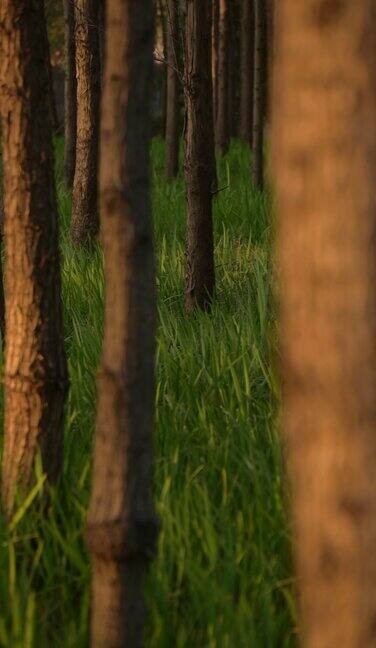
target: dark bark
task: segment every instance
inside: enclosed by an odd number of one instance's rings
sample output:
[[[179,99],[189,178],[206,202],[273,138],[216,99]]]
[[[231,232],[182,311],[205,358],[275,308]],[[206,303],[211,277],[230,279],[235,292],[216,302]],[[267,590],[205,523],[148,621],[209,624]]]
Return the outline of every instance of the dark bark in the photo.
[[[213,114],[214,124],[216,124],[218,109],[218,59],[219,37],[219,0],[212,0],[212,74],[213,96]]]
[[[155,327],[156,314],[155,269],[150,197],[149,156],[154,29],[152,0],[118,0],[107,3],[106,58],[105,64],[101,132],[100,197],[105,269],[106,293],[104,340],[98,386],[98,407],[92,495],[88,519],[87,538],[93,565],[91,630],[92,646],[99,648],[141,647],[145,610],[143,589],[148,563],[155,550],[157,529],[152,496],[152,468],[153,450]]]
[[[70,190],[73,186],[75,169],[76,149],[77,109],[77,93],[76,72],[75,49],[75,32],[74,9],[74,0],[64,0],[65,34],[65,138],[64,161],[64,168],[65,184]]]
[[[61,133],[61,126],[59,120],[56,102],[53,80],[51,60],[51,56],[49,38],[48,34],[46,20],[43,25],[43,36],[45,39],[45,55],[46,59],[45,64],[47,72],[48,80],[48,95],[49,101],[50,117],[52,128],[53,134],[57,134]]]
[[[253,115],[253,90],[254,68],[254,37],[255,33],[254,20],[254,11],[253,0],[242,0],[241,29],[241,63],[240,104],[240,136],[243,141],[251,145],[252,141]]]
[[[75,0],[75,36],[76,58],[77,96],[77,123],[76,160],[72,200],[71,238],[74,244],[79,245],[91,242],[99,232],[99,223],[97,197],[98,152],[100,83],[99,39],[98,24],[98,6],[99,0]]]
[[[67,386],[67,374],[63,342],[62,313],[60,297],[60,275],[57,204],[55,195],[52,138],[43,0],[2,0],[0,7],[0,107],[1,111],[4,176],[4,235],[6,255],[5,270],[6,322],[6,343],[4,377],[5,399],[5,436],[3,460],[2,495],[5,508],[8,514],[12,511],[16,488],[28,485],[32,476],[35,455],[40,449],[44,470],[52,481],[58,476],[61,464],[63,411]]]
[[[219,0],[219,35],[218,58],[218,103],[216,125],[216,145],[218,150],[223,154],[227,152],[229,145],[229,102],[228,98],[229,80],[229,73],[228,69],[230,53],[229,52],[229,0]]]
[[[307,648],[370,648],[376,645],[376,431],[376,298],[375,232],[376,228],[375,174],[376,160],[376,68],[373,60],[376,49],[376,13],[374,0],[331,2],[312,0],[278,0],[274,89],[273,136],[281,279],[281,325],[283,385],[283,423],[290,470],[297,573],[301,612],[301,644]]]
[[[180,39],[179,28],[179,15],[178,0],[168,0],[167,15],[167,81],[166,104],[166,128],[165,132],[166,148],[165,170],[167,178],[172,179],[178,175],[179,165],[179,96],[180,84],[178,71],[180,59],[179,54],[179,43]]]
[[[262,190],[264,186],[264,129],[266,113],[267,81],[267,15],[266,0],[254,0],[255,16],[255,43],[254,66],[254,95],[253,118],[253,156],[252,179],[254,184],[258,189]]]
[[[187,121],[185,139],[185,171],[187,191],[187,218],[188,222],[186,264],[185,306],[188,313],[196,307],[208,310],[213,296],[215,284],[212,211],[212,187],[215,164],[211,69],[211,50],[209,46],[211,33],[211,3],[207,0],[193,0],[187,5],[185,56],[185,81],[184,85]]]

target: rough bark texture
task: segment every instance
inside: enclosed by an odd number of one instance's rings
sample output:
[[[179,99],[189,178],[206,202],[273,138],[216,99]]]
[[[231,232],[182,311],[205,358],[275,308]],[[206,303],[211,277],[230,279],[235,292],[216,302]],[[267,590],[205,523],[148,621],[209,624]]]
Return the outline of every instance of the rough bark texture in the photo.
[[[57,209],[54,182],[54,172],[46,58],[45,22],[43,0],[2,0],[0,7],[0,93],[4,173],[4,233],[6,252],[5,277],[6,291],[6,344],[4,377],[5,399],[5,438],[3,460],[2,491],[4,505],[8,513],[12,510],[16,486],[29,483],[36,453],[40,449],[45,472],[52,480],[58,475],[61,462],[62,422],[67,382],[66,365],[63,344],[60,286]]]
[[[264,185],[264,158],[263,154],[264,142],[264,129],[266,110],[267,78],[267,17],[266,4],[267,0],[254,0],[255,20],[255,42],[254,65],[254,95],[253,118],[253,156],[252,177],[254,185],[261,190]]]
[[[301,597],[303,645],[309,648],[370,648],[376,645],[376,436],[375,432],[376,410],[376,274],[375,251],[376,212],[375,178],[376,158],[376,68],[373,60],[376,49],[376,10],[374,1],[280,0],[276,15],[276,64],[274,102],[274,158],[279,219],[279,249],[281,268],[281,299],[284,408],[284,427],[292,480],[297,570]]]
[[[72,189],[75,170],[76,148],[77,108],[77,92],[76,73],[75,50],[75,32],[74,9],[74,0],[64,0],[65,34],[65,138],[64,161],[64,171],[65,181],[67,188]]]
[[[87,539],[93,561],[92,610],[91,622],[92,644],[95,648],[141,647],[144,616],[143,584],[148,563],[155,550],[157,528],[152,497],[152,447],[154,400],[155,313],[155,268],[151,217],[149,167],[150,112],[152,83],[153,13],[153,0],[114,0],[107,3],[106,58],[105,63],[101,135],[100,196],[105,264],[106,295],[104,339],[101,366],[98,382],[98,410],[92,496],[88,520]]]
[[[218,58],[219,36],[219,0],[212,0],[212,75],[213,97],[213,113],[214,125],[216,122],[218,111]]]
[[[241,70],[240,93],[240,136],[243,141],[252,145],[253,111],[253,88],[254,66],[254,13],[253,0],[242,0],[241,15]]]
[[[229,52],[229,0],[219,0],[219,35],[218,58],[218,103],[216,123],[216,145],[219,151],[223,154],[227,152],[229,145],[229,103],[228,99],[229,77],[228,69],[230,53]]]
[[[98,233],[99,228],[97,196],[98,148],[99,126],[100,76],[99,45],[98,16],[98,6],[99,0],[75,0],[74,6],[75,14],[76,77],[77,81],[77,124],[76,159],[72,201],[71,237],[74,244],[78,245],[90,242]]]
[[[178,72],[179,64],[179,19],[178,0],[168,0],[167,19],[167,86],[166,109],[166,128],[165,132],[166,148],[165,170],[167,178],[172,179],[178,175],[179,165],[179,91],[180,85]]]
[[[187,4],[185,56],[185,81],[184,85],[187,117],[185,151],[185,171],[187,191],[187,239],[185,305],[188,313],[197,306],[208,310],[213,295],[215,283],[213,243],[212,196],[213,170],[215,166],[211,73],[211,48],[206,45],[210,42],[211,28],[211,3],[207,0],[189,0]]]

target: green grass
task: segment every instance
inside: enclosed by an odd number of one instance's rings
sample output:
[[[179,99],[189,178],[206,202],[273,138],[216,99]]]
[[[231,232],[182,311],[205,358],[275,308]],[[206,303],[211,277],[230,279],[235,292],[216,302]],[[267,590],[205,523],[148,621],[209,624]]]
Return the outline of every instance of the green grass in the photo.
[[[248,150],[234,143],[226,159],[219,162],[220,186],[230,185],[216,197],[214,211],[216,247],[217,297],[210,315],[199,313],[187,320],[183,311],[183,278],[185,215],[184,184],[182,178],[168,185],[163,176],[163,144],[157,140],[153,144],[154,209],[158,266],[159,316],[157,363],[156,444],[156,501],[161,523],[158,555],[151,569],[147,587],[149,614],[145,641],[147,647],[276,648],[295,645],[295,613],[290,564],[290,541],[281,452],[277,426],[279,393],[274,365],[276,336],[272,291],[270,200],[250,187]],[[37,466],[37,486],[9,530],[0,527],[0,646],[19,648],[79,648],[88,644],[90,566],[83,539],[90,484],[91,453],[95,414],[95,378],[101,346],[104,289],[99,248],[91,254],[71,249],[68,235],[70,200],[62,185],[62,142],[57,145],[57,175],[61,228],[66,338],[71,384],[66,423],[64,472],[46,517],[38,506],[43,477]]]

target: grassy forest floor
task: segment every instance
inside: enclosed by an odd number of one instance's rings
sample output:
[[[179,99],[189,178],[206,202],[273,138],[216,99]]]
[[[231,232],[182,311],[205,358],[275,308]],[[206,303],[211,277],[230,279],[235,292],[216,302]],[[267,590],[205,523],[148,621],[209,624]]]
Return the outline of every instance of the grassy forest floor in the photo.
[[[166,182],[163,175],[163,142],[153,141],[154,212],[158,263],[159,319],[157,365],[156,452],[156,501],[161,523],[158,554],[147,583],[149,615],[145,641],[148,647],[236,648],[240,647],[281,648],[295,645],[295,612],[290,561],[290,535],[283,481],[282,456],[277,427],[279,394],[275,368],[276,326],[272,296],[270,199],[250,188],[248,150],[234,143],[227,157],[219,163],[219,186],[230,186],[218,194],[214,207],[216,250],[217,297],[211,314],[199,314],[187,320],[183,311],[183,279],[185,216],[184,181]],[[71,387],[66,419],[64,472],[47,517],[42,515],[38,502],[43,479],[37,466],[37,486],[18,510],[8,531],[0,527],[0,646],[16,648],[80,648],[88,645],[90,565],[83,538],[90,483],[91,452],[95,415],[95,378],[101,346],[103,306],[103,281],[99,248],[92,253],[72,249],[68,236],[70,199],[62,183],[62,142],[57,143],[57,175],[61,228],[66,343],[69,360]]]

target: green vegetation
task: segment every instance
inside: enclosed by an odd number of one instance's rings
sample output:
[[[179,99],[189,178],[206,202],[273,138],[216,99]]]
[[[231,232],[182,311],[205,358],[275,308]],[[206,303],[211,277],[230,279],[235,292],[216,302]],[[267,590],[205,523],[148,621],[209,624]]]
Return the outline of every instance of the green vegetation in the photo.
[[[183,179],[168,185],[163,176],[163,143],[153,142],[154,207],[158,261],[159,321],[157,365],[156,498],[161,524],[158,555],[148,581],[149,616],[146,640],[147,647],[282,647],[295,645],[295,618],[290,561],[290,541],[284,492],[281,450],[276,423],[278,408],[278,385],[274,365],[276,332],[272,298],[271,236],[269,200],[250,188],[248,149],[234,143],[228,156],[220,164],[220,187],[230,185],[218,194],[215,204],[216,257],[218,296],[210,315],[200,313],[188,320],[183,313],[183,283],[185,204]],[[62,223],[63,292],[71,387],[67,413],[63,478],[52,496],[51,508],[47,517],[39,512],[42,478],[37,469],[37,486],[18,510],[9,531],[0,527],[0,646],[72,648],[87,646],[90,568],[83,535],[89,492],[91,450],[95,415],[95,379],[102,335],[103,283],[99,248],[92,253],[73,250],[68,237],[70,200],[62,185],[62,146],[57,145],[59,203]]]

